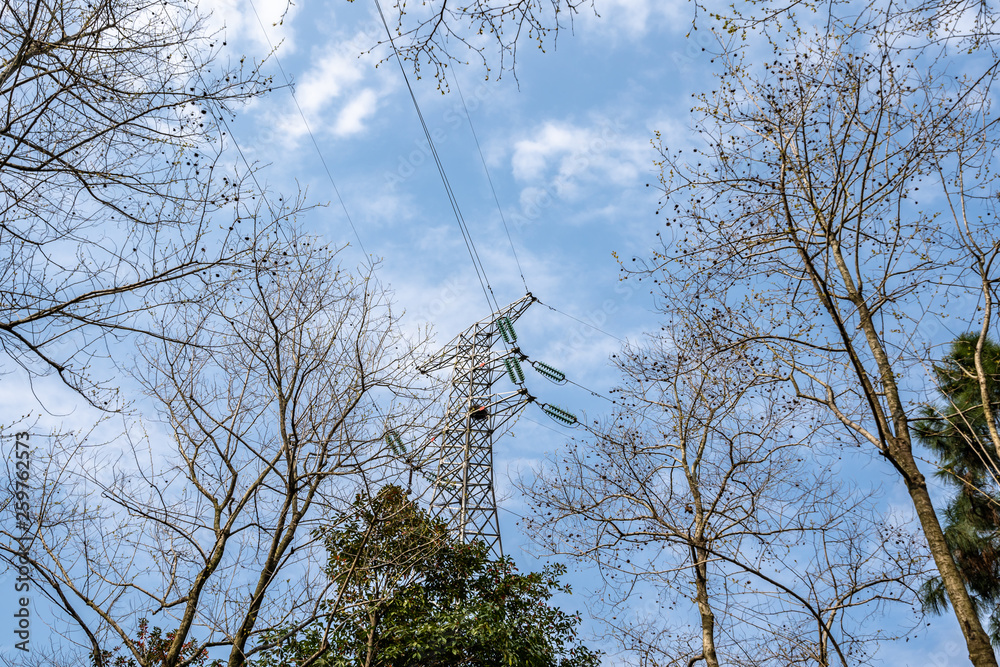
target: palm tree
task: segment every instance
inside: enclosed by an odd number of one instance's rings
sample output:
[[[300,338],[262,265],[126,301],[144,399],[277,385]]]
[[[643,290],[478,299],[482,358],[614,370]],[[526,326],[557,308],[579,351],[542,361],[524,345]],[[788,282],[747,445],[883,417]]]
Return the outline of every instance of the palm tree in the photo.
[[[991,443],[974,361],[978,335],[970,333],[961,336],[953,342],[949,354],[933,369],[944,406],[927,405],[923,408],[922,417],[915,425],[915,433],[919,441],[939,456],[941,468],[936,475],[958,491],[943,511],[945,537],[979,614],[989,614],[991,641],[1000,647],[1000,480],[1000,461]],[[1000,345],[988,338],[984,343],[982,361],[990,403],[995,409],[1000,408]],[[938,576],[925,582],[920,591],[925,610],[938,614],[946,611],[948,603],[943,583]]]

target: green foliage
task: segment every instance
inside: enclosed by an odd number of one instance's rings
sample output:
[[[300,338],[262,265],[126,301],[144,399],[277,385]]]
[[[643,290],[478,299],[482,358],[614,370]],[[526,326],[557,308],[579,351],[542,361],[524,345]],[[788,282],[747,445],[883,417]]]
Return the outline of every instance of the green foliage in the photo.
[[[550,565],[541,572],[519,575],[509,557],[493,561],[482,543],[462,544],[450,536],[444,523],[430,518],[396,486],[386,487],[373,499],[358,498],[340,526],[320,531],[328,553],[327,574],[343,596],[337,609],[333,600],[328,603],[324,620],[310,625],[255,662],[260,667],[299,667],[317,652],[323,656],[311,664],[323,667],[597,667],[599,654],[575,643],[578,619],[547,604],[554,592],[569,592],[569,587],[558,582],[566,568]]]
[[[114,655],[120,648],[111,651],[105,650],[101,651],[101,659],[92,654],[91,659],[93,667],[156,667],[165,663],[168,651],[175,638],[175,632],[165,632],[160,628],[154,626],[150,631],[146,617],[139,620],[139,632],[135,641],[136,649],[141,657],[141,662],[137,662],[133,656]],[[189,641],[182,646],[180,656],[181,664],[190,665],[196,667],[204,667],[208,656],[207,651],[203,649],[199,651],[194,641]]]
[[[974,362],[974,355],[978,335],[965,333],[954,342],[948,356],[934,370],[940,393],[945,400],[945,407],[926,406],[922,412],[922,419],[915,424],[915,432],[919,441],[937,454],[942,464],[937,476],[956,488],[956,495],[944,510],[944,535],[979,612],[989,612],[991,640],[1000,646],[1000,492],[994,476],[1000,462],[990,440]],[[990,403],[995,411],[1000,410],[1000,346],[988,339],[984,344],[982,360]],[[941,614],[947,609],[948,603],[943,584],[938,576],[924,583],[920,594],[926,610]]]

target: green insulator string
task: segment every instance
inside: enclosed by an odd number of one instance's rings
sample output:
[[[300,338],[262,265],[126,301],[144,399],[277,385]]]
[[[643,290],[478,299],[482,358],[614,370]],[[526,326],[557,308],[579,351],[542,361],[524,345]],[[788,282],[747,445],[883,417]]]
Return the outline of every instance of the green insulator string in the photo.
[[[517,342],[517,337],[510,320],[506,317],[500,317],[496,322],[498,331],[503,339],[507,344],[512,345]]]
[[[524,374],[518,359],[514,357],[508,357],[503,361],[509,377],[514,384],[523,384],[525,380]]]
[[[570,426],[575,425],[578,421],[575,415],[559,407],[547,404],[542,405],[542,410],[553,419],[559,422]]]
[[[566,375],[561,371],[543,362],[536,361],[532,361],[531,364],[534,369],[541,375],[547,379],[557,384],[564,384],[566,381]]]
[[[395,455],[401,456],[405,455],[406,449],[398,433],[394,431],[389,431],[385,437],[386,442]]]

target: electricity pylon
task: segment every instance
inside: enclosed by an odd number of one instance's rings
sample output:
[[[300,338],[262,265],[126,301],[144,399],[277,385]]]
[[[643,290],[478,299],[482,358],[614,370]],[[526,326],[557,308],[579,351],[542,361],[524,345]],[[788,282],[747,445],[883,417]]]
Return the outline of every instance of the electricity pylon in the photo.
[[[534,400],[523,387],[513,392],[499,393],[493,389],[519,354],[512,325],[536,299],[530,293],[490,316],[476,323],[460,334],[427,362],[419,367],[420,372],[428,373],[452,367],[452,376],[444,419],[431,447],[437,462],[430,505],[431,513],[442,518],[454,528],[462,542],[481,540],[498,556],[503,554],[497,511],[493,474],[493,438],[525,405]],[[502,340],[505,350],[495,350]]]
[[[503,555],[495,495],[493,469],[493,440],[527,404],[538,401],[524,386],[525,376],[520,362],[529,363],[540,375],[557,384],[564,384],[567,378],[562,372],[542,362],[529,360],[518,347],[513,324],[536,299],[529,294],[468,328],[417,369],[426,374],[451,367],[452,374],[444,417],[428,439],[411,451],[399,432],[390,427],[386,433],[386,441],[393,453],[405,461],[412,474],[417,471],[432,487],[431,514],[442,518],[464,543],[481,540],[498,557]],[[539,402],[542,411],[562,425],[573,426],[577,421],[575,416],[559,407]],[[517,389],[506,393],[496,391],[495,386],[505,373]],[[498,341],[503,341],[503,351],[496,350]]]

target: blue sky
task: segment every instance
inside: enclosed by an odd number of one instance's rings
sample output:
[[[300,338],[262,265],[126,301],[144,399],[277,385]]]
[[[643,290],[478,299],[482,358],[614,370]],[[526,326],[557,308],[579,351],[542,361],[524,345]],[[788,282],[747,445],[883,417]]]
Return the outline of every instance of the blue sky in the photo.
[[[688,142],[691,95],[710,83],[712,38],[705,28],[692,31],[693,5],[671,0],[598,0],[599,16],[586,7],[543,53],[526,42],[519,54],[516,69],[497,80],[477,64],[450,67],[451,91],[443,96],[432,78],[410,78],[497,299],[503,304],[518,299],[528,289],[557,312],[536,303],[517,325],[521,346],[530,355],[562,369],[574,382],[606,395],[618,379],[607,358],[626,340],[635,340],[658,321],[647,287],[619,282],[619,261],[647,255],[658,231],[654,130],[676,145]],[[378,276],[407,312],[407,327],[431,324],[440,344],[490,313],[398,68],[382,45],[369,53],[383,35],[371,1],[298,2],[290,8],[277,0],[236,0],[202,0],[227,39],[227,54],[261,58],[277,47],[265,69],[279,85],[287,74],[294,80],[295,99],[283,88],[243,109],[232,131],[246,158],[269,165],[259,175],[273,192],[291,195],[301,186],[318,207],[301,217],[301,226],[338,244],[349,244],[344,261],[364,263],[366,252],[382,261]],[[527,568],[533,563],[514,521],[525,505],[510,480],[562,445],[568,432],[530,406],[511,436],[497,443],[496,462],[507,550]],[[951,616],[933,618],[926,640],[882,653],[886,665],[927,665],[927,651],[944,650],[961,638]],[[584,417],[605,413],[610,404],[578,387],[557,387],[535,377],[533,392]],[[507,236],[453,77],[460,83],[511,239]],[[890,486],[889,501],[906,511],[906,495]],[[572,579],[581,590],[594,574],[580,571]],[[682,607],[678,622],[696,622],[695,610]],[[72,397],[64,397],[56,411],[72,411]],[[961,651],[952,653],[942,665],[961,664]],[[578,594],[567,605],[583,610],[585,599]],[[343,198],[343,207],[334,192],[323,161]]]
[[[616,257],[645,256],[657,230],[655,172],[654,129],[682,132],[701,53],[685,37],[691,18],[685,5],[632,0],[605,4],[599,18],[587,10],[544,54],[528,45],[519,56],[516,72],[486,81],[481,66],[453,67],[450,75],[458,77],[513,244],[512,250],[453,79],[451,92],[443,96],[432,79],[410,79],[499,303],[508,303],[525,294],[517,260],[530,290],[545,303],[608,332],[604,334],[536,304],[518,325],[525,347],[564,370],[579,383],[605,392],[616,380],[606,361],[624,339],[637,337],[652,321],[653,300],[644,288],[620,281]],[[367,253],[383,260],[379,275],[408,313],[409,326],[431,323],[442,342],[490,312],[395,61],[376,65],[387,50],[361,55],[383,35],[371,3],[298,4],[279,27],[272,24],[283,3],[256,3],[272,44],[283,38],[278,54],[284,71],[295,80],[295,95]],[[301,184],[313,202],[331,203],[302,219],[308,229],[351,247],[347,256],[361,261],[364,256],[289,93],[280,90],[245,111],[234,133],[250,158],[271,164],[264,174],[270,188],[288,193]],[[225,19],[230,43],[260,53],[267,47],[248,5],[220,4],[216,19]],[[600,404],[583,404],[579,409],[603,410]]]
[[[625,339],[634,340],[657,323],[653,300],[646,287],[619,282],[619,262],[649,254],[658,226],[654,130],[674,147],[689,144],[691,95],[710,84],[715,40],[704,20],[694,29],[692,4],[648,0],[598,2],[599,17],[586,8],[544,53],[527,42],[520,50],[515,73],[505,72],[498,82],[475,63],[450,67],[451,91],[443,96],[432,78],[410,79],[498,300],[503,304],[521,297],[524,287],[454,81],[459,81],[528,288],[545,303],[603,330],[606,334],[536,304],[517,325],[524,350],[560,368],[580,384],[605,394],[618,380],[607,359]],[[429,323],[442,343],[489,312],[396,62],[378,62],[389,54],[384,46],[363,54],[384,36],[371,2],[297,3],[277,26],[282,1],[256,2],[267,38],[248,2],[215,2],[231,46],[258,55],[275,43],[283,72],[294,79],[296,98],[367,252],[383,260],[379,275],[408,313],[409,327]],[[235,132],[243,151],[270,166],[264,173],[270,186],[286,193],[301,184],[313,202],[331,202],[302,220],[308,229],[351,247],[349,257],[364,257],[289,92],[281,90],[246,109]],[[496,444],[496,476],[503,507],[504,545],[526,568],[531,566],[530,548],[514,523],[525,504],[509,481],[563,444],[566,432],[535,408],[529,408],[511,435]],[[921,640],[883,647],[879,657],[886,665],[962,664],[961,636],[950,614],[932,619]],[[533,391],[582,415],[601,416],[610,404],[579,389],[554,387],[536,379]],[[909,516],[909,498],[877,465],[870,481],[886,487],[888,511]],[[696,611],[681,604],[676,623],[696,623]],[[583,571],[572,578],[583,592],[596,573]],[[586,598],[577,594],[566,606],[582,609]],[[270,66],[278,82],[284,76],[273,61]]]
[[[450,94],[442,95],[432,78],[410,79],[498,301],[506,304],[525,294],[518,261],[529,290],[542,301],[582,322],[535,304],[517,324],[520,345],[530,355],[560,368],[574,381],[606,395],[618,377],[607,361],[625,339],[636,338],[656,320],[647,288],[619,281],[619,257],[644,256],[657,230],[655,178],[653,130],[682,129],[701,55],[684,36],[690,21],[685,5],[633,1],[610,3],[599,18],[585,11],[545,54],[529,47],[521,51],[515,73],[486,81],[481,66],[453,67],[466,103],[461,101],[452,78]],[[280,27],[271,25],[282,5],[256,3],[273,44],[284,39],[277,53],[283,70],[295,80],[295,95],[366,251],[383,262],[378,275],[407,313],[408,327],[431,325],[440,344],[490,312],[396,62],[377,64],[387,51],[361,54],[383,36],[371,3],[298,4]],[[331,204],[303,217],[305,228],[351,247],[343,257],[360,262],[365,258],[288,90],[261,100],[243,113],[234,131],[244,153],[270,165],[263,174],[271,188],[288,193],[301,184],[314,202]],[[497,493],[503,498],[504,547],[526,567],[532,562],[514,521],[525,505],[509,480],[559,447],[568,433],[534,406],[527,408],[512,435],[496,444]],[[248,4],[221,6],[216,18],[225,18],[229,43],[262,54],[267,44]],[[540,399],[566,407],[581,417],[601,414],[610,404],[575,387],[558,387],[536,377],[528,383]],[[467,106],[511,237],[509,242],[465,112]],[[585,601],[579,594],[566,603],[582,610]],[[591,572],[576,578],[578,590],[584,588]],[[276,80],[283,75],[272,62]]]

